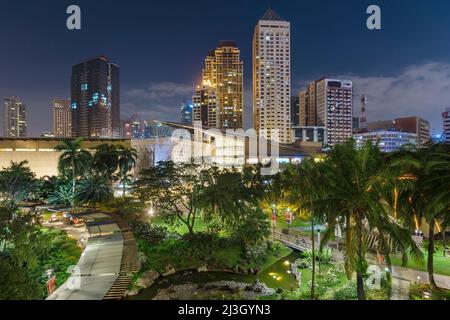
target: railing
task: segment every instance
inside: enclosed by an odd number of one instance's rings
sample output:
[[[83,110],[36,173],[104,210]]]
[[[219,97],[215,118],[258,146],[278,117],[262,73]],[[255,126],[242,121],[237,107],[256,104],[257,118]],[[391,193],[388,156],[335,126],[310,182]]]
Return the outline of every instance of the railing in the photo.
[[[312,250],[312,240],[282,233],[281,232],[273,231],[272,234],[272,238],[275,240],[280,241],[290,247],[301,251]],[[332,250],[333,255],[334,259],[339,261],[343,259],[342,253],[339,249],[339,245],[334,242],[328,242],[326,247]],[[317,242],[315,242],[315,247],[318,251],[320,244]]]
[[[308,250],[312,249],[312,241],[304,238],[299,238],[299,237],[286,234],[278,232],[274,232],[272,233],[274,241],[275,240],[279,240],[278,241],[284,242],[287,244],[295,247],[302,250]]]

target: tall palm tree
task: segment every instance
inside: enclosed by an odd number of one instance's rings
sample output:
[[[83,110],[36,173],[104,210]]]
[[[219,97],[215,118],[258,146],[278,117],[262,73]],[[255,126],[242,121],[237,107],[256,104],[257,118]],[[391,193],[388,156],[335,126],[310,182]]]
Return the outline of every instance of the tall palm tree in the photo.
[[[404,201],[404,207],[410,211],[409,215],[414,215],[418,225],[421,221],[425,221],[429,226],[427,252],[428,250],[427,266],[431,288],[437,288],[434,275],[435,232],[440,220],[444,225],[447,223],[450,203],[450,193],[448,190],[448,183],[450,175],[450,167],[449,162],[448,147],[441,145],[432,145],[414,152],[403,151],[398,153],[392,165],[401,168],[403,176],[410,176],[415,182],[413,186],[409,191],[407,201]]]
[[[96,210],[96,205],[100,202],[110,200],[113,196],[113,194],[110,180],[106,177],[95,174],[93,175],[89,175],[80,180],[79,185],[77,192],[75,196],[75,202],[83,204],[91,204]]]
[[[123,197],[125,197],[126,189],[126,185],[130,182],[131,178],[129,174],[130,171],[135,168],[138,156],[136,149],[132,148],[127,148],[120,145],[117,149],[118,157],[119,179],[122,184],[123,188]]]
[[[324,183],[324,174],[321,169],[321,164],[317,163],[313,160],[307,160],[302,162],[299,166],[289,167],[283,177],[286,190],[288,190],[287,197],[290,203],[299,208],[309,211],[311,224],[311,238],[312,246],[311,250],[312,254],[312,278],[310,292],[311,299],[315,299],[315,286],[316,264],[316,252],[314,232],[315,228],[315,221],[320,218],[318,212],[315,207],[315,203],[321,196]]]
[[[335,226],[342,221],[346,235],[345,266],[348,278],[356,271],[357,289],[358,300],[366,300],[364,280],[368,265],[366,259],[366,254],[369,235],[375,231],[391,237],[406,247],[415,246],[410,236],[408,228],[395,221],[385,206],[387,205],[380,200],[378,177],[385,165],[384,159],[377,145],[373,145],[371,141],[367,142],[362,148],[357,149],[353,139],[341,145],[337,145],[325,161],[326,170],[329,175],[323,198],[316,201],[316,209],[326,214],[328,227],[324,235],[323,245],[333,235]]]
[[[92,162],[92,155],[88,151],[81,148],[81,143],[83,142],[84,138],[78,138],[74,140],[68,139],[63,139],[60,144],[55,147],[55,151],[62,153],[59,159],[58,168],[61,174],[65,175],[67,172],[71,172],[72,186],[72,192],[74,196],[76,192],[76,182],[77,178],[87,172]],[[72,207],[74,207],[74,203],[72,201]]]
[[[93,167],[96,173],[104,175],[112,179],[113,175],[117,170],[118,166],[118,159],[119,155],[118,148],[114,145],[106,144],[102,144],[96,148],[96,151],[93,158]]]

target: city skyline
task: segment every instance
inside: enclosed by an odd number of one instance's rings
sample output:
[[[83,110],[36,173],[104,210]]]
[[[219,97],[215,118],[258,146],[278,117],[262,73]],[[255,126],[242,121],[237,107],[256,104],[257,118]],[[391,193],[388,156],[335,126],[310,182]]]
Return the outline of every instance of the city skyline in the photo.
[[[219,40],[234,39],[241,51],[245,67],[244,91],[245,127],[251,122],[251,39],[254,26],[269,5],[292,25],[292,95],[296,95],[308,82],[323,76],[353,80],[356,100],[364,92],[368,98],[368,122],[404,116],[420,116],[430,121],[433,128],[442,130],[442,112],[450,103],[445,84],[450,78],[450,58],[445,49],[450,45],[439,40],[445,38],[449,31],[439,27],[439,23],[448,19],[449,4],[436,2],[432,8],[427,8],[424,1],[411,8],[398,1],[391,3],[379,1],[383,16],[383,30],[371,32],[365,28],[367,1],[353,1],[338,8],[337,3],[312,4],[299,1],[245,1],[239,8],[232,28],[220,21],[225,20],[232,8],[222,8],[219,19],[208,19],[200,24],[192,24],[180,31],[181,12],[164,16],[168,5],[161,2],[149,4],[137,3],[130,12],[116,4],[109,5],[109,15],[137,22],[112,26],[111,34],[105,32],[99,12],[102,3],[92,4],[85,1],[78,2],[84,13],[82,31],[70,32],[64,27],[66,3],[47,1],[46,12],[38,4],[20,2],[5,4],[12,18],[17,15],[24,25],[17,25],[13,19],[0,32],[9,42],[12,50],[0,54],[1,67],[8,76],[0,79],[0,97],[20,96],[28,108],[29,136],[36,136],[52,127],[51,117],[40,117],[44,111],[51,115],[52,99],[70,95],[70,65],[104,53],[122,67],[122,90],[121,105],[123,119],[137,113],[144,117],[166,120],[179,120],[179,103],[191,96],[201,76],[199,72],[205,52],[216,45]],[[179,51],[173,50],[174,45],[167,41],[156,48],[135,41],[144,34],[156,41],[162,42],[161,30],[176,41]],[[182,54],[173,64],[161,63],[163,55],[173,56],[178,52]],[[69,42],[53,52],[49,49],[65,39]],[[51,31],[39,24],[40,19],[49,20]],[[31,71],[42,74],[40,81],[35,81],[30,75]],[[338,33],[346,33],[344,38],[338,46],[335,38]],[[417,45],[416,36],[428,35],[421,43]],[[203,0],[189,5],[195,7],[204,5]],[[200,29],[203,37],[192,37]],[[437,13],[430,22],[429,13]],[[419,87],[427,94],[418,95]],[[320,44],[325,36],[328,45]],[[35,25],[34,31],[30,32],[30,25]],[[191,10],[189,15],[196,15],[195,10]],[[187,4],[179,4],[181,10]],[[135,49],[126,51],[126,46]],[[322,50],[331,46],[333,50]]]

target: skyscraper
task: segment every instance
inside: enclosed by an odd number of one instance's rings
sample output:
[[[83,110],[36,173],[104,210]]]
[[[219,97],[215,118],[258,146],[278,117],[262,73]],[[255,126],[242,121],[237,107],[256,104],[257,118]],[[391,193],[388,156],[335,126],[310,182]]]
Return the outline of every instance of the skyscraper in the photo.
[[[192,125],[193,117],[193,104],[188,102],[184,102],[181,104],[180,113],[180,123],[183,124],[188,125]]]
[[[446,108],[446,111],[442,114],[443,118],[443,134],[444,142],[446,143],[450,143],[450,108]]]
[[[352,137],[353,131],[353,85],[351,81],[323,78],[308,85],[308,89],[300,92],[300,122],[301,126],[312,126],[325,127],[328,134],[328,144],[331,146],[344,142]]]
[[[4,122],[3,127],[4,133],[4,137],[19,138],[27,137],[27,129],[26,108],[25,104],[17,97],[9,97],[4,99]]]
[[[282,18],[272,10],[268,9],[256,26],[253,39],[253,126],[261,137],[268,139],[272,139],[271,130],[279,129],[279,141],[282,143],[291,143],[293,139],[291,120],[291,82],[290,78],[291,70],[290,27],[290,23]]]
[[[72,135],[72,112],[70,106],[70,99],[53,99],[53,135],[58,138],[70,138]]]
[[[210,128],[219,128],[220,110],[218,102],[215,88],[207,84],[197,86],[195,94],[193,97],[193,123],[201,122],[202,126]]]
[[[119,66],[110,62],[107,58],[103,56],[98,57],[81,63],[72,67],[71,90],[72,130],[72,137],[118,138],[120,135],[120,98],[119,75]]]
[[[294,126],[298,126],[299,124],[299,96],[292,96],[291,99],[291,124]]]
[[[243,63],[240,58],[240,51],[237,47],[235,42],[231,41],[221,41],[218,48],[210,52],[205,60],[205,65],[202,72],[202,85],[212,87],[215,91],[219,115],[218,122],[215,127],[221,129],[239,129],[243,128]]]

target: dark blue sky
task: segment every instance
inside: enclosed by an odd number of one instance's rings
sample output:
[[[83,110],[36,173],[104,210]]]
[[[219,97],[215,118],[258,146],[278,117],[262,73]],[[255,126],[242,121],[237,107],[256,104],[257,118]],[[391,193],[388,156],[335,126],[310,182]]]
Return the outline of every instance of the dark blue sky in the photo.
[[[314,1],[292,0],[229,0],[225,1],[187,0],[180,1],[96,0],[71,1],[57,0],[23,1],[0,0],[0,38],[2,43],[0,53],[0,97],[14,95],[22,97],[28,107],[30,135],[39,135],[42,131],[51,129],[51,102],[53,97],[68,97],[70,93],[70,79],[71,65],[102,53],[121,66],[121,85],[123,118],[137,112],[144,118],[177,119],[179,106],[183,98],[189,98],[195,83],[199,79],[204,56],[222,40],[236,40],[241,49],[244,62],[246,101],[246,123],[251,121],[251,46],[254,26],[269,5],[292,24],[292,82],[296,92],[306,81],[324,76],[344,76],[355,81],[355,96],[364,91],[369,97],[369,121],[404,115],[418,114],[428,118],[437,129],[440,125],[440,112],[450,104],[450,1],[444,0],[328,0]],[[67,31],[66,26],[66,7],[71,4],[78,4],[82,10],[82,31]],[[369,31],[366,27],[366,8],[371,4],[378,4],[382,10],[382,31]]]

